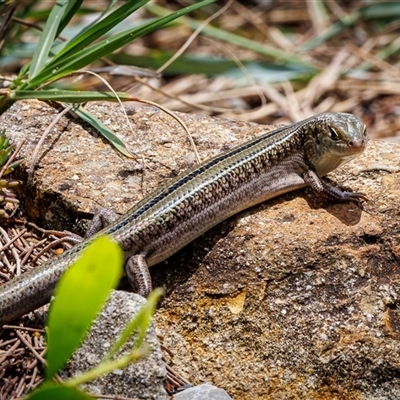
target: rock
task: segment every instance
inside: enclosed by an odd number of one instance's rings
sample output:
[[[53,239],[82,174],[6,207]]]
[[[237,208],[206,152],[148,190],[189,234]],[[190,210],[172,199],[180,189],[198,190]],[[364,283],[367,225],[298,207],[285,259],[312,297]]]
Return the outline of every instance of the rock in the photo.
[[[365,193],[371,201],[364,203],[364,211],[354,204],[328,204],[318,199],[308,190],[288,194],[245,212],[225,222],[195,242],[187,251],[190,255],[178,255],[169,259],[169,265],[179,264],[191,272],[169,295],[158,310],[156,324],[158,331],[163,333],[163,344],[175,354],[170,362],[174,369],[184,374],[192,383],[207,381],[225,389],[233,398],[248,399],[400,399],[400,360],[396,355],[400,353],[400,174],[396,170],[400,156],[400,146],[372,141],[365,155],[330,175],[337,185]],[[156,277],[160,283],[165,279]]]
[[[209,384],[201,384],[201,385],[189,388],[173,396],[173,400],[233,400],[225,391],[214,386]]]
[[[113,291],[109,300],[96,320],[84,342],[74,354],[61,376],[65,379],[96,367],[104,357],[121,332],[139,310],[146,300],[137,294],[119,291]],[[123,370],[116,370],[82,386],[85,390],[94,395],[109,395],[129,397],[144,400],[166,400],[167,396],[164,386],[166,375],[165,365],[162,360],[161,349],[153,327],[151,325],[145,340],[152,350],[148,356],[136,363],[132,363]],[[134,339],[131,339],[118,354],[125,354],[133,347]]]
[[[174,369],[194,384],[209,382],[226,390],[234,399],[400,399],[400,284],[400,200],[399,145],[371,141],[365,154],[328,176],[338,187],[366,193],[370,200],[360,208],[355,203],[333,204],[319,199],[308,189],[290,193],[244,212],[222,223],[165,262],[151,269],[155,286],[165,285],[168,292],[155,318],[156,329],[172,355],[166,355]],[[98,206],[114,207],[121,213],[146,194],[194,163],[194,157],[186,136],[174,120],[155,109],[130,108],[130,117],[136,136],[132,136],[118,106],[103,103],[88,106],[92,112],[116,131],[129,147],[145,158],[134,161],[121,158],[100,138],[91,136],[74,120],[63,118],[56,133],[46,141],[46,149],[52,142],[52,148],[41,158],[40,168],[36,170],[34,191],[26,194],[26,204],[31,205],[31,215],[52,226],[70,227],[75,219]],[[192,133],[202,159],[206,158],[271,128],[256,124],[180,114]],[[43,103],[21,101],[0,117],[1,125],[16,139],[28,135],[25,154],[31,154],[34,144],[55,115],[55,111]],[[144,164],[147,168],[144,176],[140,169]]]

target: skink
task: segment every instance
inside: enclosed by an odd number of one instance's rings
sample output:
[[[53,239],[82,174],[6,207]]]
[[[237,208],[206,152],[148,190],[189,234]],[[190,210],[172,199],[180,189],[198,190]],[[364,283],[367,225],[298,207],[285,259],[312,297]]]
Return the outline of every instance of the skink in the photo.
[[[344,192],[324,182],[321,177],[362,153],[368,141],[366,126],[356,116],[345,113],[323,113],[286,127],[282,127],[262,135],[211,159],[188,171],[144,199],[110,225],[59,256],[0,286],[0,326],[47,303],[50,299],[56,284],[61,275],[79,256],[88,244],[100,234],[110,235],[123,249],[127,261],[125,269],[130,282],[137,284],[140,294],[145,295],[151,290],[151,282],[147,268],[164,260],[218,223],[247,208],[282,194],[309,185],[315,193],[334,200],[358,202],[366,197],[361,193]]]

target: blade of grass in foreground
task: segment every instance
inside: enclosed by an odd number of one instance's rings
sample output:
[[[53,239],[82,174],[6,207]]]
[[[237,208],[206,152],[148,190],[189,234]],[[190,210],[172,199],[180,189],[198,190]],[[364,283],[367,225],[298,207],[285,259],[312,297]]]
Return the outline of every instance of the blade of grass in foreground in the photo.
[[[76,388],[62,386],[58,384],[52,383],[47,383],[41,387],[33,393],[28,396],[25,400],[95,400],[93,397],[83,392]]]
[[[73,352],[84,338],[90,326],[109,295],[111,289],[116,286],[122,273],[123,256],[122,251],[118,244],[105,236],[101,236],[90,243],[78,260],[63,274],[55,290],[55,298],[50,306],[48,321],[47,348],[47,355],[46,380],[49,381],[59,369],[63,367]]]

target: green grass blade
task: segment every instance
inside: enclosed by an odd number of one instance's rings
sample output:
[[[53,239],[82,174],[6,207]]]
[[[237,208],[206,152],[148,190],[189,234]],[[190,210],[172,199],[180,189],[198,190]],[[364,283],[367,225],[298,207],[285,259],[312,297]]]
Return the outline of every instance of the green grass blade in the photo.
[[[68,0],[57,0],[50,13],[49,17],[47,21],[44,29],[41,35],[36,49],[33,55],[28,74],[29,78],[32,78],[38,74],[43,68],[48,60],[48,56],[53,45],[60,24],[68,5]]]
[[[213,2],[215,0],[205,0],[184,8],[168,15],[146,23],[139,27],[126,30],[101,41],[77,53],[72,55],[68,58],[49,63],[39,74],[24,85],[23,89],[28,89],[36,87],[40,85],[44,82],[50,81],[54,79],[58,79],[82,68],[129,43],[135,39],[159,28],[183,15]]]
[[[128,157],[132,158],[133,156],[127,149],[124,143],[105,125],[92,114],[83,108],[79,107],[79,108],[74,109],[74,112],[83,120],[91,125],[105,137],[119,152]]]
[[[128,1],[103,19],[97,22],[84,31],[78,33],[71,41],[67,43],[61,51],[54,57],[53,61],[68,58],[87,46],[93,43],[99,38],[108,32],[118,24],[144,5],[150,0],[141,0],[139,1]]]
[[[64,14],[57,30],[56,36],[58,36],[68,24],[75,15],[80,8],[83,1],[84,0],[72,0],[74,1],[69,1],[67,6],[64,12]]]
[[[59,101],[73,103],[82,103],[92,101],[107,101],[118,102],[117,95],[121,101],[133,101],[137,99],[128,94],[123,92],[116,92],[116,96],[113,92],[80,91],[68,90],[50,89],[52,90],[40,90],[36,91],[30,90],[18,90],[11,92],[10,98],[14,101],[28,99],[36,99],[46,101]]]
[[[55,290],[55,299],[51,302],[48,320],[47,351],[46,358],[48,363],[46,369],[46,380],[49,381],[59,369],[63,367],[77,346],[81,343],[94,319],[102,307],[110,292],[117,284],[122,272],[123,255],[120,246],[106,236],[101,236],[93,241],[87,248],[82,255],[62,276]]]

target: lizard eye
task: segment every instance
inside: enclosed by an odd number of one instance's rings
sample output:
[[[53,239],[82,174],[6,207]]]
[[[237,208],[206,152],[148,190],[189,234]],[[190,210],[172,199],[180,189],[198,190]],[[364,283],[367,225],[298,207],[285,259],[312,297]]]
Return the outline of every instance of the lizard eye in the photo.
[[[330,133],[330,137],[333,141],[337,141],[339,140],[339,136],[337,132],[332,126],[328,125],[328,128]]]

